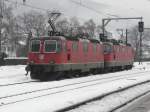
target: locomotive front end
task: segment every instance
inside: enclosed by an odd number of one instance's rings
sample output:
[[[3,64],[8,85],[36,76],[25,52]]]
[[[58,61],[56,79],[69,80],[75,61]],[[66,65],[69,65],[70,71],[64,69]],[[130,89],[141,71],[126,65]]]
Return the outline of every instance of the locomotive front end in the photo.
[[[30,44],[30,50],[28,54],[28,64],[27,68],[30,73],[32,79],[37,79],[46,78],[46,73],[50,73],[51,71],[51,73],[56,71],[56,68],[59,63],[61,63],[61,39],[55,38],[50,38],[46,37],[48,38],[35,38],[31,39]]]

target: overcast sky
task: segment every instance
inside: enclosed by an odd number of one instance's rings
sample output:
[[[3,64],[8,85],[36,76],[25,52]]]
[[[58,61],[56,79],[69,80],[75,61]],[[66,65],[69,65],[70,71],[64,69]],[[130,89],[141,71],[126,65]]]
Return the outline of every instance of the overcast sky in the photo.
[[[140,17],[142,16],[145,23],[145,27],[150,27],[150,1],[148,0],[75,0],[73,1],[80,2],[84,5],[98,11],[99,13],[96,12],[71,2],[73,0],[26,0],[26,3],[30,5],[32,5],[36,7],[52,10],[59,10],[64,13],[64,16],[69,17],[75,16],[79,18],[82,22],[91,18],[95,20],[96,23],[100,23],[101,25],[101,19],[105,17],[112,17],[109,15],[116,15],[120,17]],[[122,24],[125,27],[131,27],[131,25],[136,25],[137,23],[137,21],[133,21],[133,20],[131,21],[119,21],[111,22],[110,25],[111,27],[115,25],[113,24],[117,24],[121,27]],[[18,5],[14,5],[14,6],[16,10],[17,8],[16,13],[21,13],[27,11],[27,8]],[[22,0],[9,0],[12,1],[22,2]],[[36,10],[42,12],[44,11]]]

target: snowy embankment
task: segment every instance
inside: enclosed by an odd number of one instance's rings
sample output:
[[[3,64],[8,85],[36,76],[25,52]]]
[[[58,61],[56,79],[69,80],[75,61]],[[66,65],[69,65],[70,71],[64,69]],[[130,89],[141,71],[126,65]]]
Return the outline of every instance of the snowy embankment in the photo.
[[[124,91],[114,93],[106,96],[100,99],[98,99],[92,102],[90,102],[75,109],[68,111],[71,112],[111,112],[113,111],[120,112],[120,109],[118,108],[121,108],[127,104],[146,94],[150,93],[150,83],[149,81],[143,84],[139,85],[138,85],[134,87],[128,89],[122,90]],[[135,63],[135,68],[133,69],[138,69],[142,71],[143,70],[150,70],[150,63],[143,63],[140,65],[137,64],[139,63]]]
[[[25,81],[30,81],[31,79],[30,78],[25,76],[26,72],[25,69],[25,65],[18,65],[16,66],[0,66],[0,85],[10,84],[13,83],[17,82],[17,83]]]
[[[96,105],[91,106],[91,104],[86,107],[88,110],[84,111],[84,108],[79,108],[79,110],[73,110],[76,111],[81,111],[85,112],[89,111],[92,112],[97,108],[101,112],[107,112],[117,106],[124,103],[124,102],[128,101],[137,96],[149,90],[150,90],[150,84],[138,86],[131,89],[129,89],[128,93],[127,91],[122,93],[115,93],[112,95],[108,95],[108,93],[112,93],[136,84],[150,80],[150,70],[148,66],[150,66],[150,64],[149,63],[145,63],[139,66],[137,64],[136,66],[133,70],[114,73],[112,73],[105,75],[101,75],[91,76],[74,79],[70,79],[59,81],[47,82],[41,83],[37,83],[37,85],[31,86],[33,90],[38,89],[42,86],[42,88],[46,86],[46,87],[62,85],[75,82],[86,81],[90,79],[95,79],[100,78],[104,79],[100,81],[96,84],[91,85],[93,86],[87,86],[87,84],[82,85],[79,89],[75,89],[80,85],[76,85],[72,88],[63,88],[62,90],[56,91],[51,91],[45,92],[45,95],[40,97],[35,97],[35,93],[31,98],[32,99],[22,99],[22,96],[18,97],[14,97],[12,100],[17,102],[10,104],[9,104],[9,101],[4,99],[4,102],[1,98],[0,112],[50,112],[60,110],[67,107],[75,105],[94,98],[95,97],[101,97],[101,101],[100,99],[101,104],[93,103],[91,103]],[[26,72],[22,69],[24,66],[20,67],[20,69],[17,69],[17,65],[14,69],[15,70],[8,68],[4,69],[4,67],[0,67],[0,76],[11,76],[11,73],[15,75],[19,74],[23,77],[21,78],[16,78],[17,80],[21,79],[21,80],[25,78],[24,73]],[[9,88],[10,89],[13,87],[9,87],[2,90],[6,92],[6,94],[10,94]],[[122,75],[125,77],[119,78],[114,78],[114,76]],[[16,89],[10,90],[13,92],[19,91],[18,90],[17,86]],[[22,85],[24,89],[28,88],[29,84],[28,86]],[[111,76],[113,77],[113,78],[109,79],[106,79]],[[8,104],[3,106],[7,101],[8,103]],[[6,74],[4,71],[7,69],[7,70]],[[10,81],[9,77],[7,81]],[[8,71],[12,71],[13,72],[8,72]],[[124,96],[120,96],[123,95],[124,93]],[[99,105],[96,107],[94,106]],[[26,78],[29,79],[29,77]],[[21,90],[24,91],[26,90]]]
[[[71,112],[111,112],[116,110],[123,106],[124,106],[129,103],[138,98],[139,97],[140,97],[150,92],[150,83],[145,83],[147,84],[142,84],[128,89],[123,91],[114,93],[106,96],[100,99],[98,99],[92,102],[90,102],[75,109],[68,111]],[[117,112],[119,112],[118,110]]]

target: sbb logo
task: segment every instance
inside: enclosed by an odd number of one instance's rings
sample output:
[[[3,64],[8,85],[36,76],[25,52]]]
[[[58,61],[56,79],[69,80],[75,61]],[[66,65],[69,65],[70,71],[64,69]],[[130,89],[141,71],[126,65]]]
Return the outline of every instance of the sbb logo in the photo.
[[[40,54],[39,57],[40,60],[44,60],[44,55],[42,54]]]

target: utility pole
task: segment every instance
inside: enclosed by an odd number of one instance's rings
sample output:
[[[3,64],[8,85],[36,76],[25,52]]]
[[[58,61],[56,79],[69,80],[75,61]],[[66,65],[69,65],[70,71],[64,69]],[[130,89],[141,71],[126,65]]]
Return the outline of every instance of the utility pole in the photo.
[[[139,66],[141,64],[142,60],[142,32],[140,32],[140,53],[139,62]]]
[[[128,29],[126,29],[126,46],[128,42]]]
[[[140,54],[139,60],[139,64],[143,64],[141,63],[142,61],[142,37],[144,30],[144,22],[141,20],[138,24],[138,29],[140,33],[140,52],[139,56]]]

